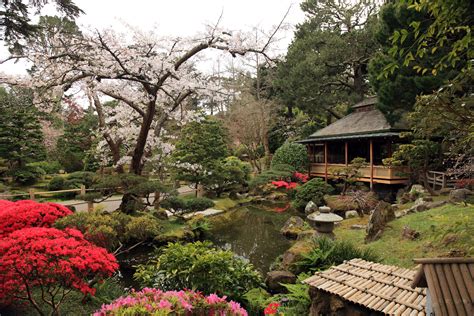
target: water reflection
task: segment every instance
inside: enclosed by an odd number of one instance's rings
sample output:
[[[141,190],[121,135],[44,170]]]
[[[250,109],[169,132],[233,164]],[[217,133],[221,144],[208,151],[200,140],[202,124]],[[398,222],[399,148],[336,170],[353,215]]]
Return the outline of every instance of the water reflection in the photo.
[[[232,220],[216,226],[212,231],[210,239],[215,244],[223,249],[230,250],[240,256],[248,260],[259,270],[263,273],[268,272],[271,264],[275,259],[290,247],[290,243],[279,231],[287,219],[292,215],[288,212],[282,213],[277,213],[257,207],[245,207],[234,211],[230,215]]]

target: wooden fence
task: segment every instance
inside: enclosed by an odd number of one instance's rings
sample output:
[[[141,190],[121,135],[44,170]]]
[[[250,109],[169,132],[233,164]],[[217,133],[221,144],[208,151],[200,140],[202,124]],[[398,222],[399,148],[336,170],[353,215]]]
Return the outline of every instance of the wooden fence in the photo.
[[[80,188],[74,189],[70,189],[51,191],[34,191],[34,189],[28,189],[28,193],[12,194],[0,194],[0,199],[16,198],[34,200],[39,196],[48,197],[54,196],[56,194],[64,193],[77,192],[81,196],[86,194],[86,192],[92,191],[96,191],[99,189],[88,189],[83,185],[81,185]],[[92,211],[94,202],[90,201],[85,201],[83,202],[79,202],[67,204],[66,206],[73,206],[78,205],[87,204],[88,211]]]
[[[434,171],[428,171],[425,175],[421,175],[422,178],[426,177],[426,181],[431,187],[434,190],[446,188],[454,188],[456,180],[451,178],[451,177],[444,172]]]

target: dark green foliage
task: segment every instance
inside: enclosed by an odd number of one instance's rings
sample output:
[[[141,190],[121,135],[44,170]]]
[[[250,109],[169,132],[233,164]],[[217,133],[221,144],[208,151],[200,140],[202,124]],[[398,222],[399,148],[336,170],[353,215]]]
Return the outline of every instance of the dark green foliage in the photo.
[[[28,1],[17,0],[13,1],[2,1],[2,11],[0,11],[0,27],[3,33],[1,37],[5,40],[11,51],[18,53],[22,51],[25,41],[38,34],[41,29],[40,26],[32,23],[30,14],[34,11],[37,15],[48,2],[55,3],[58,11],[63,13],[70,18],[74,18],[83,12],[80,8],[75,5],[73,1],[69,0],[54,0],[50,1],[46,0],[38,0]]]
[[[219,295],[225,295],[232,299],[241,299],[246,292],[262,284],[262,276],[254,269],[252,265],[237,257],[232,252],[215,249],[210,242],[196,242],[186,244],[172,243],[158,252],[156,257],[145,265],[139,265],[134,277],[142,286],[155,287],[165,290],[197,289],[207,294],[215,293]]]
[[[278,311],[285,315],[307,315],[311,304],[311,301],[309,293],[309,285],[301,282],[311,276],[311,274],[302,273],[298,275],[297,282],[294,284],[281,284],[286,288],[289,293],[283,294],[278,294],[272,297],[269,301],[278,301],[282,302],[280,307],[279,307]]]
[[[23,166],[25,167],[14,169],[11,173],[11,174],[16,182],[21,185],[29,185],[33,184],[39,180],[45,173],[41,168],[37,167],[27,166]]]
[[[38,162],[28,163],[28,166],[36,167],[40,168],[45,171],[46,174],[57,174],[62,168],[61,164],[57,161],[40,161]]]
[[[48,190],[50,191],[54,191],[63,190],[66,186],[66,180],[64,177],[60,176],[56,176],[51,179],[48,184]]]
[[[39,119],[39,114],[32,102],[32,91],[21,89],[11,89],[8,93],[4,88],[0,88],[0,157],[6,160],[10,169],[23,184],[28,183],[34,179],[34,173],[37,168],[31,167],[26,167],[27,163],[45,159],[45,148],[43,142],[43,136]]]
[[[429,18],[426,12],[419,12],[408,8],[408,4],[403,2],[398,1],[396,2],[387,2],[381,9],[380,18],[378,27],[377,38],[382,47],[382,51],[374,55],[370,62],[369,71],[370,82],[379,99],[378,107],[386,116],[393,123],[402,118],[403,114],[412,110],[417,95],[421,94],[430,93],[439,88],[445,79],[453,76],[453,72],[447,70],[434,76],[431,72],[426,72],[420,73],[411,67],[402,67],[403,61],[402,56],[407,53],[414,54],[416,49],[414,32],[410,31],[405,37],[404,42],[400,46],[403,50],[403,55],[392,56],[392,34],[402,28],[409,28],[411,23],[421,23],[420,32],[425,32],[428,26],[427,22]],[[385,67],[395,62],[399,67],[389,74],[387,78],[383,76]],[[422,62],[423,67],[427,67],[433,63],[433,58],[424,58]],[[438,55],[446,54],[446,50],[442,49],[437,52]]]
[[[284,145],[277,149],[274,155],[271,163],[272,167],[278,165],[282,165],[284,164],[292,166],[296,171],[303,171],[307,170],[309,164],[307,150],[305,146],[301,144],[295,143],[285,143]]]
[[[203,183],[207,190],[215,192],[218,197],[224,192],[238,191],[245,187],[250,177],[251,167],[248,163],[243,162],[236,157],[231,156],[226,158],[223,162],[217,162],[214,164],[210,174]]]
[[[346,260],[350,260],[356,258],[360,258],[369,261],[378,262],[379,259],[370,248],[362,249],[357,247],[349,241],[343,241],[333,240],[326,237],[319,237],[315,239],[316,247],[309,253],[304,255],[303,259],[297,263],[304,271],[311,272],[324,270],[334,265],[338,265],[342,263]]]
[[[333,192],[333,187],[320,178],[314,178],[304,184],[296,189],[296,193],[293,202],[293,206],[300,211],[304,211],[306,205],[309,201],[313,201],[317,205],[322,205],[324,195],[329,194]]]
[[[209,172],[216,169],[216,165],[220,163],[227,156],[226,133],[221,123],[214,119],[208,118],[202,121],[189,123],[182,129],[180,138],[176,145],[172,155],[172,159],[175,165],[174,169],[176,179],[181,180],[189,181],[197,184],[204,183],[208,180],[212,181],[212,176]]]
[[[91,172],[81,171],[77,171],[79,172],[74,172],[69,174],[67,177],[68,182],[70,186],[74,186],[79,187],[80,185],[84,185],[88,188],[93,186],[92,185],[96,182],[97,178],[97,176],[95,173]]]
[[[182,215],[186,213],[194,212],[203,211],[214,206],[214,202],[210,199],[206,198],[190,198],[186,199],[179,197],[175,196],[171,196],[162,202],[161,206],[171,211],[176,215]]]
[[[376,1],[343,2],[328,0],[307,0],[302,2],[301,7],[307,17],[305,21],[297,26],[294,39],[289,48],[285,61],[278,65],[278,74],[275,84],[279,92],[279,96],[290,109],[297,107],[312,115],[327,116],[333,115],[335,106],[342,103],[352,103],[362,98],[368,92],[367,79],[367,63],[370,56],[378,46],[373,35],[374,31],[376,8]]]
[[[94,135],[98,125],[97,116],[92,113],[87,113],[84,117],[73,120],[70,122],[65,122],[64,134],[58,139],[57,146],[57,155],[60,162],[64,167],[67,172],[71,172],[84,170],[88,167],[93,169],[94,160],[90,155],[91,148],[94,144]]]

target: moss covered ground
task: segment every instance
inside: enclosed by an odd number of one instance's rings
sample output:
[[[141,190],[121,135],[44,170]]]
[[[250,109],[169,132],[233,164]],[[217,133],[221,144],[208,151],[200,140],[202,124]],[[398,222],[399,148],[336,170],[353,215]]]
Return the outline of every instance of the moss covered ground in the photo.
[[[368,244],[364,244],[365,230],[354,230],[349,227],[355,224],[367,224],[369,216],[344,220],[335,230],[336,238],[340,239],[349,240],[363,247],[370,247],[383,259],[383,263],[406,267],[414,267],[413,258],[433,257],[464,254],[474,256],[474,205],[448,204],[443,206],[426,211],[407,215],[389,223],[380,239]],[[420,237],[415,240],[404,239],[401,234],[405,226],[420,232]]]

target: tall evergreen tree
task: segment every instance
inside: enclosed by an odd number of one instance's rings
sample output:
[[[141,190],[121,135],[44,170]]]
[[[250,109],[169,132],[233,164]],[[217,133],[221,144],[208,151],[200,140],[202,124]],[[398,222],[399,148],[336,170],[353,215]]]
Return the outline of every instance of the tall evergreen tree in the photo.
[[[373,35],[377,9],[376,1],[361,0],[356,2],[345,0],[306,0],[300,5],[308,19],[297,27],[295,38],[289,48],[285,61],[279,65],[278,70],[279,75],[275,83],[281,93],[281,97],[285,103],[291,107],[297,107],[308,113],[340,117],[334,107],[342,103],[351,103],[362,99],[368,91],[367,78],[367,64],[370,57],[377,48],[377,44]]]
[[[38,112],[32,101],[32,92],[24,89],[12,89],[8,91],[1,87],[0,92],[0,158],[6,159],[11,169],[18,168],[20,169],[25,167],[27,163],[37,161],[45,158],[45,148],[43,142],[43,136],[39,119]]]

